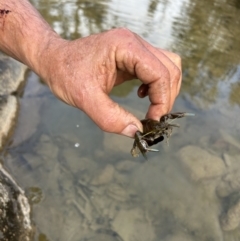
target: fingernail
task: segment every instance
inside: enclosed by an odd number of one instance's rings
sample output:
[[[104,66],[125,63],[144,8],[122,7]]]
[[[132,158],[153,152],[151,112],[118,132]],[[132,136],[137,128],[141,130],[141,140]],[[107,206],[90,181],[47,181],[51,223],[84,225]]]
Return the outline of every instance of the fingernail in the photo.
[[[128,125],[121,133],[123,135],[133,138],[136,132],[137,130],[138,132],[138,130],[137,126],[136,126],[132,124]]]

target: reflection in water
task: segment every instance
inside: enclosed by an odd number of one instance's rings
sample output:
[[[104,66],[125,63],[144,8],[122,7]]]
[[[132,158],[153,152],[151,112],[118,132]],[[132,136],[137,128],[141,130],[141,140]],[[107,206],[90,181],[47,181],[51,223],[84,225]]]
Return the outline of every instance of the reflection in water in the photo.
[[[232,90],[230,96],[230,103],[232,104],[236,104],[240,106],[240,100],[239,96],[240,90],[240,84],[239,82],[237,83],[232,84],[231,88]]]
[[[179,52],[183,59],[184,74],[183,91],[192,96],[192,100],[197,99],[203,105],[207,106],[216,102],[218,97],[222,94],[218,85],[220,80],[226,82],[224,91],[230,88],[229,83],[234,76],[239,75],[236,70],[239,66],[239,61],[240,41],[238,37],[240,33],[240,11],[233,5],[224,3],[226,1],[217,0],[213,1],[195,1],[182,9],[185,17],[176,19],[173,35],[175,36],[175,50]]]
[[[230,86],[230,92],[229,96],[230,96],[229,98],[230,104],[235,105],[235,104],[240,106],[240,94],[239,96],[240,90],[240,66],[239,66],[234,77],[232,82]]]
[[[139,1],[97,0],[79,1],[31,0],[58,33],[69,40],[115,27],[124,26],[136,32],[155,45],[179,52],[183,59],[183,86],[174,111],[184,111],[196,113],[195,117],[177,121],[182,126],[175,130],[169,142],[156,146],[160,151],[158,155],[149,154],[149,162],[144,162],[142,158],[134,159],[129,154],[133,141],[126,138],[101,132],[83,113],[62,103],[54,98],[46,87],[30,79],[21,102],[19,125],[14,138],[14,144],[5,158],[5,164],[25,189],[33,209],[33,218],[37,227],[37,240],[106,241],[172,241],[176,240],[213,241],[226,241],[239,240],[240,235],[239,231],[240,217],[239,213],[240,199],[239,165],[240,147],[239,109],[240,105],[239,84],[240,68],[239,63],[240,9],[238,0],[206,0],[202,1],[192,0],[145,0]],[[136,96],[136,87],[140,81],[133,81],[113,90],[111,97],[139,117],[143,118],[149,104],[147,99],[139,100]]]
[[[103,1],[105,2],[93,1],[81,1],[76,0],[70,1],[51,1],[47,0],[41,1],[33,0],[32,3],[38,8],[41,13],[45,18],[51,24],[55,30],[65,38],[69,39],[73,39],[88,35],[94,33],[103,31],[107,29],[111,28],[111,25],[105,23],[106,16],[108,12],[108,0]]]
[[[207,107],[217,101],[218,96],[222,94],[218,86],[219,81],[226,81],[225,88],[230,88],[229,82],[237,73],[236,71],[239,65],[240,39],[239,41],[240,31],[240,9],[238,8],[239,2],[233,0],[226,4],[223,0],[200,1],[190,1],[185,0],[179,1],[142,1],[140,5],[134,1],[126,3],[115,0],[111,1],[86,1],[76,0],[66,2],[46,0],[42,1],[36,0],[31,0],[34,4],[41,12],[46,19],[54,28],[59,33],[64,37],[68,39],[73,39],[106,30],[114,27],[125,26],[140,34],[156,45],[176,51],[182,56],[184,69],[184,78],[182,90],[187,95],[191,95],[192,101],[196,101],[196,104]],[[138,5],[138,11],[135,13],[135,5]],[[228,79],[224,78],[228,75]]]

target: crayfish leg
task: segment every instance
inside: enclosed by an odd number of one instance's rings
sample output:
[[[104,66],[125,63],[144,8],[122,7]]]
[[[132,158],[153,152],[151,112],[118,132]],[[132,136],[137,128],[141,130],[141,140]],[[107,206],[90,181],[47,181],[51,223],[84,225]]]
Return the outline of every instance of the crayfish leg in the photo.
[[[165,121],[169,119],[176,119],[181,118],[187,116],[195,116],[195,114],[193,113],[181,112],[178,112],[174,113],[170,113],[165,115],[160,118],[160,121]]]

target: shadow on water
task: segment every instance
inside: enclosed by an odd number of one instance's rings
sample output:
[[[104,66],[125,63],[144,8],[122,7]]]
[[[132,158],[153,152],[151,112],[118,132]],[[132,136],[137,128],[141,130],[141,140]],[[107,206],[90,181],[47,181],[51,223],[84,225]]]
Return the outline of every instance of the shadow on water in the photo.
[[[233,0],[190,1],[186,0],[173,1],[167,0],[119,1],[115,0],[95,1],[76,1],[31,0],[57,32],[67,39],[73,39],[120,26],[127,27],[144,37],[148,41],[159,47],[168,49],[181,55],[183,63],[183,80],[181,92],[175,103],[174,111],[194,112],[197,116],[181,119],[176,122],[182,126],[175,129],[169,143],[161,142],[156,148],[160,150],[159,154],[149,154],[147,163],[142,157],[135,159],[131,157],[130,152],[133,141],[124,137],[105,133],[98,129],[90,119],[77,109],[67,106],[53,97],[47,87],[40,82],[37,76],[31,73],[23,96],[20,101],[21,109],[17,127],[12,144],[6,152],[4,164],[25,190],[32,207],[32,217],[36,226],[35,240],[108,241],[122,240],[127,241],[172,241],[176,240],[213,241],[231,241],[240,239],[239,227],[240,221],[239,175],[240,133],[239,121],[240,117],[240,65],[240,39],[240,12],[239,1]],[[138,99],[136,92],[140,81],[135,80],[113,90],[110,97],[142,119],[148,108],[148,99]]]

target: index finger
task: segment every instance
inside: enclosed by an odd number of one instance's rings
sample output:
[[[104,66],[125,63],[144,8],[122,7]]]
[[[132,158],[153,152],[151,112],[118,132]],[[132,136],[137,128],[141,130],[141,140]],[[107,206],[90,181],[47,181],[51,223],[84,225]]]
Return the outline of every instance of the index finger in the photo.
[[[168,113],[171,110],[173,105],[176,98],[179,93],[181,84],[182,77],[181,64],[181,57],[176,54],[153,46],[141,38],[140,36],[136,35],[136,36],[147,49],[155,56],[159,59],[164,66],[168,69],[170,76],[169,75],[170,87],[170,100]],[[139,87],[138,91],[138,95],[142,98],[148,95],[149,95],[149,86],[145,84],[143,84]],[[152,115],[151,110],[151,105],[148,113],[146,117],[152,118],[151,117]]]
[[[149,97],[151,104],[148,111],[147,116],[153,119],[159,119],[160,116],[169,112],[171,108],[171,98],[170,94],[171,92],[170,79],[170,75],[167,67],[151,52],[138,40],[138,44],[133,46],[133,43],[130,48],[122,48],[121,50],[127,49],[127,53],[120,51],[119,55],[116,57],[117,67],[122,70],[127,71],[134,75],[150,88],[148,90]]]
[[[149,99],[151,103],[148,111],[146,116],[149,118],[158,120],[160,116],[161,116],[169,112],[171,108],[171,89],[170,74],[168,70],[164,64],[154,55],[148,51],[148,53],[145,53],[136,65],[136,75],[143,83],[148,85],[148,93]]]

